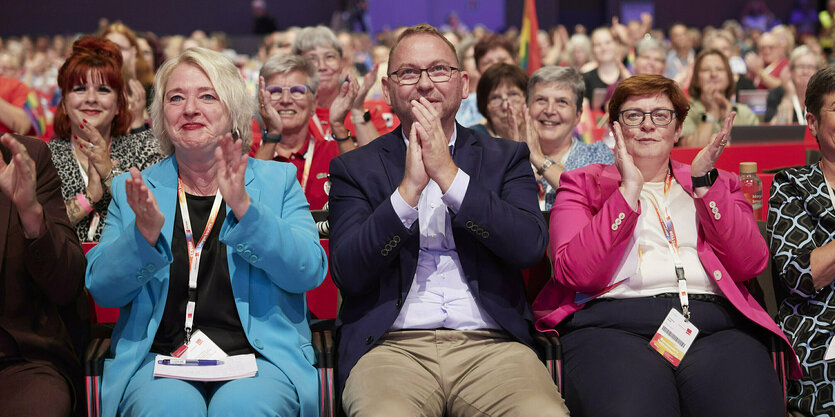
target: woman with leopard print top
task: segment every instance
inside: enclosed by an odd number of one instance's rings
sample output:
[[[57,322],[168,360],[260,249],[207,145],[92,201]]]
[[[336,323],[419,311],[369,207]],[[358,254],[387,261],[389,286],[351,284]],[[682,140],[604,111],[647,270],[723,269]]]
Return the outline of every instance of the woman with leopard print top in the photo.
[[[121,74],[122,57],[119,48],[112,42],[100,37],[86,36],[75,42],[72,54],[61,67],[57,81],[63,94],[55,115],[55,131],[58,138],[49,142],[52,158],[62,180],[62,192],[67,208],[67,213],[81,242],[94,242],[99,240],[110,199],[110,184],[114,176],[134,166],[141,170],[163,159],[157,141],[149,130],[127,134],[132,118],[129,109],[124,81]]]

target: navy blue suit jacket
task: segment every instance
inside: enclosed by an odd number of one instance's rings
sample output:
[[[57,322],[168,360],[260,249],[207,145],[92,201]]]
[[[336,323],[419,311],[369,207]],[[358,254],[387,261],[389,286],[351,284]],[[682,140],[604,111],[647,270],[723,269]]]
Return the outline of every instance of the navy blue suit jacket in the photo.
[[[330,166],[331,189],[329,199],[331,236],[330,241],[330,261],[332,276],[343,297],[338,323],[338,384],[342,387],[352,367],[394,323],[415,276],[419,247],[419,226],[417,221],[409,228],[404,227],[389,199],[402,180],[405,167],[406,146],[399,128],[362,147],[333,159]],[[538,206],[537,187],[529,161],[529,153],[526,144],[493,138],[458,125],[454,159],[456,165],[470,176],[469,186],[458,213],[450,212],[452,231],[464,274],[472,293],[491,317],[511,335],[527,345],[531,344],[530,329],[532,317],[525,295],[523,278],[520,271],[537,263],[545,252],[548,237],[546,224]]]

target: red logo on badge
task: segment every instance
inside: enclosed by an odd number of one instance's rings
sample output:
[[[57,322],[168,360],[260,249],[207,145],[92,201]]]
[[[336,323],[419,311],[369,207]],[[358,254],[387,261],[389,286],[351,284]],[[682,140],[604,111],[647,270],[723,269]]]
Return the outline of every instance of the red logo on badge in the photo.
[[[692,331],[691,329],[686,329],[686,334],[689,335],[693,332]]]

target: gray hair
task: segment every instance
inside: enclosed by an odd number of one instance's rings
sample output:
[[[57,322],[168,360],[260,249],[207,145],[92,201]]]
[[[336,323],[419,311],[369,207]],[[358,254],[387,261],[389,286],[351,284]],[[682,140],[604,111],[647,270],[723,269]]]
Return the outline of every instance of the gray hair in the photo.
[[[237,131],[243,143],[242,149],[248,151],[252,143],[251,122],[251,99],[247,92],[245,81],[231,59],[221,53],[199,47],[188,49],[178,56],[168,60],[159,68],[154,81],[154,95],[150,110],[154,134],[158,138],[162,152],[167,155],[173,154],[175,150],[165,123],[164,110],[164,98],[169,79],[174,70],[182,64],[193,65],[202,70],[207,76],[216,92],[221,103],[229,115],[232,133]]]
[[[574,92],[577,111],[582,110],[582,104],[585,92],[585,84],[581,74],[575,69],[571,67],[559,66],[544,66],[533,73],[529,80],[527,89],[528,105],[533,97],[533,93],[536,86],[541,83],[554,83],[556,87],[568,87]]]
[[[655,50],[660,51],[665,58],[667,53],[667,48],[665,44],[659,40],[651,37],[644,37],[635,44],[635,52],[636,56],[640,56],[643,52],[648,51]]]
[[[312,27],[305,27],[298,32],[292,46],[292,53],[300,55],[317,47],[330,48],[337,50],[341,58],[343,53],[341,45],[333,31],[329,28],[322,25]]]
[[[802,45],[793,49],[790,56],[790,68],[793,70],[797,60],[806,55],[813,55],[816,60],[817,69],[823,68],[826,64],[824,58],[818,53],[807,45]]]
[[[289,54],[279,54],[271,57],[263,64],[259,75],[266,80],[277,74],[287,74],[291,72],[296,71],[303,73],[307,78],[307,83],[310,87],[313,94],[317,91],[319,80],[318,70],[313,63],[299,55]]]

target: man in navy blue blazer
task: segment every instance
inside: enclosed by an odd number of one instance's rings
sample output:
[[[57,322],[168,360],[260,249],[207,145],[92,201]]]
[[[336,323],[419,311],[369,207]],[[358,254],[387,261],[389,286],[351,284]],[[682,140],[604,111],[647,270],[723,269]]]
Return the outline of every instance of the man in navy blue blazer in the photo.
[[[520,271],[537,263],[547,247],[547,228],[538,207],[536,185],[525,144],[487,137],[456,124],[454,117],[468,90],[468,74],[459,67],[454,48],[435,28],[424,24],[406,29],[390,51],[388,74],[383,80],[384,97],[402,123],[400,128],[330,162],[331,272],[343,298],[338,325],[338,384],[343,388],[342,405],[348,416],[499,415],[568,415],[554,384],[530,347],[531,316]]]

